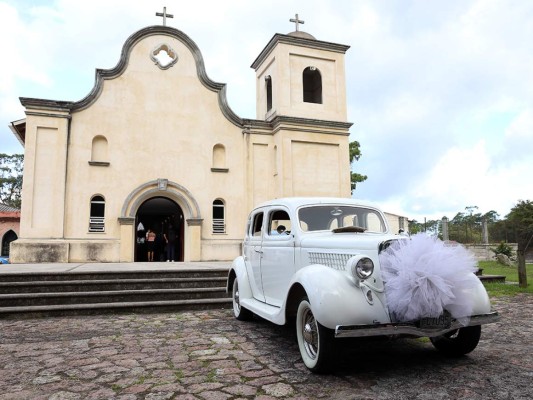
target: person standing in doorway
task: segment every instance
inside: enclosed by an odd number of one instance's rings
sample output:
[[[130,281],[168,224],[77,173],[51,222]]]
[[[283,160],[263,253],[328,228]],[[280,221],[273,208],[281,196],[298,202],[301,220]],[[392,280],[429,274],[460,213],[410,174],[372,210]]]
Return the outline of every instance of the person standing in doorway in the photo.
[[[175,242],[176,244],[177,235],[175,230],[172,224],[169,225],[168,233],[164,235],[164,237],[167,247],[167,262],[171,261],[174,262],[175,254]]]
[[[154,248],[154,258],[156,262],[164,261],[166,258],[165,243],[163,232],[159,230],[156,231],[156,236]]]
[[[156,235],[155,233],[152,229],[148,229],[146,236],[147,249],[148,261],[153,263],[154,259],[154,251]]]

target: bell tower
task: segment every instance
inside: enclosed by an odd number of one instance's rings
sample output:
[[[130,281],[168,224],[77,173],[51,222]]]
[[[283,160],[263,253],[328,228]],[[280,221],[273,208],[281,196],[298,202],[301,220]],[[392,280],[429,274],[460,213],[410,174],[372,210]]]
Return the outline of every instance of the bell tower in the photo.
[[[310,34],[299,30],[299,25],[305,23],[297,17],[289,21],[296,23],[296,30],[288,34],[275,34],[250,67],[256,71],[256,119],[270,121],[277,117],[292,117],[342,122],[347,122],[346,90],[344,56],[350,46],[321,41]]]

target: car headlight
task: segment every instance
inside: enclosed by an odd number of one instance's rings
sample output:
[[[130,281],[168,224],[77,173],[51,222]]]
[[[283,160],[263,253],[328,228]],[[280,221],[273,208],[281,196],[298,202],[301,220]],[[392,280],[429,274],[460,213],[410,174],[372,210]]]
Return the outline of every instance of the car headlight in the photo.
[[[352,275],[357,278],[363,280],[369,278],[372,274],[374,270],[374,263],[370,258],[366,257],[362,257],[362,258],[358,260],[356,264],[352,264]]]

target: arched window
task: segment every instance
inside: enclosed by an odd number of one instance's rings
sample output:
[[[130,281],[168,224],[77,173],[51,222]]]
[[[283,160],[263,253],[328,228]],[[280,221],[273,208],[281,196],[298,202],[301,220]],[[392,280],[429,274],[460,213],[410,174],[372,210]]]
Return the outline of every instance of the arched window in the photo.
[[[108,143],[106,138],[102,135],[98,135],[93,138],[92,142],[91,161],[94,162],[108,162]]]
[[[267,75],[265,78],[266,87],[267,107],[267,112],[271,110],[272,108],[272,80],[270,75]]]
[[[212,219],[213,223],[213,228],[212,226],[213,233],[226,233],[225,218],[225,206],[224,201],[220,199],[216,199],[213,203],[213,215]]]
[[[10,230],[6,232],[2,238],[1,249],[1,256],[5,256],[8,257],[9,255],[10,247],[10,243],[17,239],[18,237],[16,233],[12,230]]]
[[[322,104],[322,81],[320,71],[315,67],[311,66],[306,68],[303,72],[303,102]]]
[[[89,232],[105,232],[105,199],[100,195],[96,195],[91,198],[90,207],[90,211]]]

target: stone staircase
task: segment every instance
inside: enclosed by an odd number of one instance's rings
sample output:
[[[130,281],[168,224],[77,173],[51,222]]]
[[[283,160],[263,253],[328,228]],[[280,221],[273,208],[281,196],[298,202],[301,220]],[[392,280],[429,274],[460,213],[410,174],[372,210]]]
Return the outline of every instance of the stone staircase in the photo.
[[[85,315],[90,314],[142,312],[159,312],[222,308],[231,307],[231,299],[225,288],[228,270],[223,268],[214,268],[207,270],[163,270],[79,272],[34,272],[1,274],[0,279],[0,318],[11,316]]]
[[[53,272],[49,271],[37,272],[5,273],[0,275],[0,319],[12,316],[27,316],[80,315],[114,313],[137,313],[229,308],[232,300],[225,290],[228,268],[214,267],[207,269],[138,270],[119,271]],[[476,275],[484,282],[505,282],[505,276],[484,275],[480,269]]]

